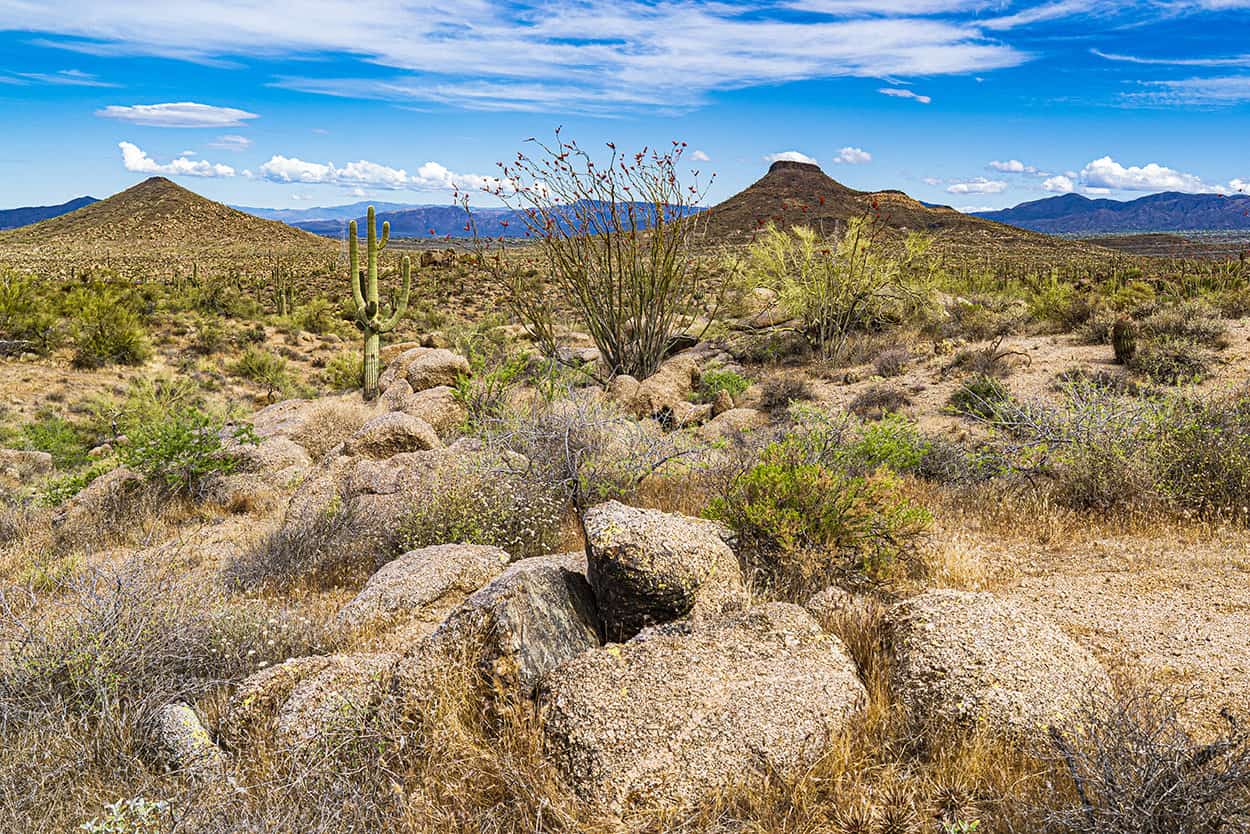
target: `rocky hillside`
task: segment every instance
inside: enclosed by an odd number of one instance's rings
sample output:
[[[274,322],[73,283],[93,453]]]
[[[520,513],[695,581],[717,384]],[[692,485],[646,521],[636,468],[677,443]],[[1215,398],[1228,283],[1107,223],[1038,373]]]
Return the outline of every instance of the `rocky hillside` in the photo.
[[[1054,234],[1113,234],[1159,232],[1250,230],[1250,195],[1189,194],[1174,192],[1165,192],[1127,201],[1088,198],[1078,194],[1069,194],[1023,203],[1010,209],[978,213],[979,217],[1027,229]]]
[[[246,251],[257,253],[333,251],[332,245],[314,235],[275,221],[264,220],[207,199],[162,177],[152,177],[122,192],[69,213],[0,234],[0,249],[10,252],[73,256],[78,255],[132,257],[138,256],[203,254],[216,255]]]

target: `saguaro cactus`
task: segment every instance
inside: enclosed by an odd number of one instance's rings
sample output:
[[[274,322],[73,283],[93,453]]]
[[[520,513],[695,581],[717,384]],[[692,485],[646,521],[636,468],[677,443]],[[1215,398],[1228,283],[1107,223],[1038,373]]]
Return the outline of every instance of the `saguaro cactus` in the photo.
[[[390,313],[384,313],[380,307],[378,289],[378,254],[389,242],[389,223],[384,221],[380,240],[378,239],[374,206],[369,206],[367,213],[367,267],[362,273],[359,262],[357,221],[353,220],[349,225],[349,251],[350,277],[356,309],[355,323],[364,335],[363,374],[363,395],[366,402],[378,396],[381,334],[392,331],[406,310],[410,291],[410,260],[406,255],[401,262],[401,289]]]

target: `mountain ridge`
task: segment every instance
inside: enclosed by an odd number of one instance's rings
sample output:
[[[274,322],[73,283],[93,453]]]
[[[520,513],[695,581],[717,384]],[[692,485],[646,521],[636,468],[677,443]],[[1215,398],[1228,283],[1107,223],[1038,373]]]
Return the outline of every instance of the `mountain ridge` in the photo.
[[[18,228],[65,214],[100,201],[92,196],[84,195],[56,205],[27,206],[10,209],[0,210],[0,231]]]
[[[1126,201],[1101,198],[1093,199],[1077,194],[1066,194],[1022,203],[1009,209],[975,213],[978,217],[1035,231],[1054,234],[1126,234],[1160,232],[1227,231],[1250,231],[1250,195],[1189,194],[1180,192],[1161,192]]]

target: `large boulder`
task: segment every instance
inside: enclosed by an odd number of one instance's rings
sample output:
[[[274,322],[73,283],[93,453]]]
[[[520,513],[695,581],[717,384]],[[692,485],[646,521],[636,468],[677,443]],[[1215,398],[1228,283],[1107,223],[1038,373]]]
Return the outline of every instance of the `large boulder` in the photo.
[[[594,597],[586,578],[584,556],[577,553],[527,558],[513,564],[451,612],[443,624],[401,665],[400,678],[408,676],[418,667],[432,662],[431,657],[473,657],[498,684],[532,695],[547,673],[569,659],[600,645]]]
[[[307,749],[337,731],[347,730],[381,701],[390,686],[399,657],[393,654],[357,654],[306,657],[290,660],[261,671],[244,681],[227,704],[219,729],[221,739],[234,750],[245,751],[269,740],[280,749],[297,750]]]
[[[698,424],[712,416],[712,403],[699,404],[691,402],[693,391],[701,376],[699,363],[694,357],[682,354],[665,361],[655,373],[641,382],[627,376],[618,376],[609,388],[608,395],[624,410],[639,418],[654,417],[667,426],[675,427]]]
[[[448,386],[439,386],[415,392],[406,380],[400,379],[387,388],[381,398],[381,406],[390,411],[401,411],[426,421],[443,439],[451,436],[464,422],[468,413],[462,402],[457,398],[453,389]]]
[[[1068,723],[1095,692],[1110,692],[1111,681],[1101,664],[1048,618],[1001,601],[990,593],[934,589],[897,604],[890,610],[888,627],[894,660],[891,666],[891,689],[918,723],[939,722],[968,729],[979,728],[1025,743],[1045,743],[1049,726]]]
[[[225,763],[224,756],[211,737],[193,708],[185,703],[170,703],[159,709],[154,716],[152,724],[153,746],[159,765],[166,770],[191,776],[196,779],[211,779],[223,775]]]
[[[745,604],[746,593],[738,560],[725,541],[726,529],[714,522],[648,509],[640,509],[612,501],[593,507],[585,513],[589,581],[595,592],[606,640],[625,641],[646,627],[689,617],[717,616]]]
[[[731,408],[719,413],[706,423],[698,427],[697,432],[702,439],[709,441],[725,440],[750,433],[767,425],[768,417],[760,411],[750,408]]]
[[[566,781],[583,799],[600,805],[677,804],[698,801],[734,783],[765,774],[795,775],[816,760],[866,702],[866,692],[845,649],[835,637],[824,634],[807,613],[793,605],[774,603],[752,609],[740,617],[701,625],[670,625],[648,630],[630,642],[585,652],[556,669],[546,680],[541,694],[546,748]]]
[[[145,485],[145,479],[138,473],[124,466],[119,466],[94,479],[83,489],[59,507],[52,518],[53,525],[62,529],[70,536],[74,530],[89,530],[102,526],[106,528],[123,517],[129,504],[138,498]]]
[[[508,565],[510,558],[506,552],[496,547],[462,544],[448,544],[427,547],[409,552],[386,564],[371,577],[363,588],[338,614],[335,620],[336,629],[345,636],[362,636],[373,646],[383,645],[397,650],[410,648],[436,630],[450,612],[470,595],[499,575]]]
[[[403,352],[390,363],[379,379],[380,388],[385,391],[397,380],[405,380],[414,392],[441,386],[454,386],[459,378],[471,374],[469,363],[463,356],[442,348],[418,347]]]
[[[440,447],[441,442],[435,430],[423,419],[401,412],[389,412],[377,416],[367,422],[345,442],[344,453],[378,459],[388,458],[403,452],[426,451]]]
[[[236,511],[269,508],[301,480],[311,466],[311,459],[303,447],[284,435],[272,434],[255,443],[241,442],[226,431],[223,435],[223,450],[235,460],[236,468],[232,473],[211,475],[201,486],[203,499]]]

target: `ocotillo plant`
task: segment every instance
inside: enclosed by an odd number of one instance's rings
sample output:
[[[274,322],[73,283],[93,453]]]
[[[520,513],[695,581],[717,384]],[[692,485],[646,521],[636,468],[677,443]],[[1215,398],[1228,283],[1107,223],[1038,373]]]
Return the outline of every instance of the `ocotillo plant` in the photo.
[[[392,331],[406,310],[410,288],[410,260],[406,255],[401,262],[402,283],[400,293],[389,315],[384,315],[380,307],[378,291],[378,254],[389,242],[389,222],[383,222],[380,241],[377,236],[374,206],[369,206],[367,213],[367,267],[363,273],[359,266],[357,222],[351,220],[348,231],[350,276],[356,310],[355,324],[364,335],[363,374],[363,395],[366,402],[378,396],[378,382],[380,374],[380,354],[381,334]]]

